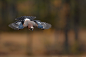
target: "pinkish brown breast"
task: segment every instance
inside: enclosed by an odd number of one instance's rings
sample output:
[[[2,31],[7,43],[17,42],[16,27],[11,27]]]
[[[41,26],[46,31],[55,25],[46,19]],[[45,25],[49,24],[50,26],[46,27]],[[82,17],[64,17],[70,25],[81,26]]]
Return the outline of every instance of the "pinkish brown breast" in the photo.
[[[28,29],[29,29],[34,26],[30,23],[28,23]]]

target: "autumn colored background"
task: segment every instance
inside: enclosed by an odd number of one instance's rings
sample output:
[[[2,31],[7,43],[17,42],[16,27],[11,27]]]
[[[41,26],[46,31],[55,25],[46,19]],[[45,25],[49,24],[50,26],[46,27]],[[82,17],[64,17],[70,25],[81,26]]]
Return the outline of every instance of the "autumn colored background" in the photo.
[[[86,54],[86,0],[0,0],[0,56],[10,56],[8,57],[18,56],[22,57],[29,56],[61,56],[82,56]],[[11,23],[15,21],[15,18],[23,16],[36,16],[37,21],[38,20],[41,20],[42,22],[46,22],[51,24],[52,26],[51,28],[46,30],[42,30],[37,28],[32,31],[30,31],[26,28],[25,28],[22,30],[14,30],[7,26]]]

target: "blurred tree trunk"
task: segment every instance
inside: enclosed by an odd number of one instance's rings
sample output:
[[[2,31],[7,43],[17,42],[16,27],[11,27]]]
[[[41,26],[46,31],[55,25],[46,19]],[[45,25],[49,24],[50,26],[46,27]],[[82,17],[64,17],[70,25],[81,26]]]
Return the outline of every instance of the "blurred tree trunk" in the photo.
[[[66,14],[66,19],[65,32],[65,50],[68,55],[69,52],[69,50],[68,46],[69,48],[68,43],[68,34],[70,21],[70,0],[65,0],[65,5],[67,9],[65,10],[68,11],[64,14]]]
[[[14,17],[15,19],[18,14],[17,7],[17,0],[12,0],[9,4],[9,15],[10,13],[9,17],[10,21],[13,21],[14,19]]]
[[[1,5],[1,17],[2,21],[1,25],[5,25],[7,23],[8,15],[8,5],[7,0],[1,0],[2,4]]]
[[[74,25],[75,37],[76,42],[78,40],[78,36],[79,24],[80,15],[80,11],[79,4],[80,0],[75,0],[75,8],[74,13],[75,11],[74,20]]]
[[[27,45],[26,49],[27,55],[32,55],[32,50],[33,40],[33,36],[32,38],[33,34],[32,36],[31,33],[33,31],[28,31],[28,28],[27,30],[27,34],[28,34],[27,37]],[[28,33],[28,32],[29,32],[30,33]],[[29,35],[29,36],[28,37],[28,35]]]
[[[51,22],[51,24],[54,24],[52,22],[54,19],[52,19],[51,8],[51,0],[45,0],[47,13],[46,18],[46,22]],[[51,21],[49,21],[50,19]]]
[[[40,7],[41,3],[41,0],[38,0],[36,1],[37,5],[37,18],[40,19],[40,13],[41,7],[40,9],[41,5]]]

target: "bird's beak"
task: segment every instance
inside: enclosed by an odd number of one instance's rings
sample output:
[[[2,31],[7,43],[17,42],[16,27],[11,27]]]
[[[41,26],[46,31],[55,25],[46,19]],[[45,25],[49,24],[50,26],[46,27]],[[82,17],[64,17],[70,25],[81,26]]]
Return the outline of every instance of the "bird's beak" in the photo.
[[[30,29],[31,30],[33,31],[34,27],[32,25]]]
[[[31,31],[33,31],[33,28],[30,28]]]

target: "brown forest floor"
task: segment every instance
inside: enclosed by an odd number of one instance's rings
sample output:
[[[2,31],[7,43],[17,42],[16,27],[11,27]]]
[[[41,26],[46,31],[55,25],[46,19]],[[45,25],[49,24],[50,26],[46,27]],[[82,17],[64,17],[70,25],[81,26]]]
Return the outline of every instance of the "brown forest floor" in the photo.
[[[45,31],[36,32],[30,33],[32,34],[28,33],[18,33],[6,32],[2,32],[0,35],[0,54],[1,56],[6,55],[10,55],[8,56],[15,55],[22,55],[22,56],[26,55],[27,51],[27,44],[29,46],[28,49],[29,52],[33,52],[31,53],[35,56],[36,55],[45,55],[48,49],[52,51],[50,52],[53,53],[53,51],[51,50],[57,49],[58,50],[57,53],[59,54],[60,51],[61,53],[64,47],[63,48],[63,44],[65,40],[65,36],[63,31],[59,31],[55,32],[54,30],[43,30]],[[81,52],[85,55],[85,53],[84,54],[83,52],[85,52],[86,47],[86,30],[82,29],[84,30],[80,29],[82,30],[79,30],[79,37],[78,42],[79,40],[79,45],[83,43],[84,43],[85,46],[81,49],[85,48],[84,49],[84,50],[85,51]],[[75,44],[75,40],[74,37],[75,39],[74,35],[75,35],[73,30],[69,31],[68,35],[69,39],[68,37],[69,45],[71,48],[72,46],[71,50],[75,50],[74,47],[75,47],[74,42]],[[77,52],[75,51],[70,51],[73,52]],[[55,47],[52,47],[53,46]]]

